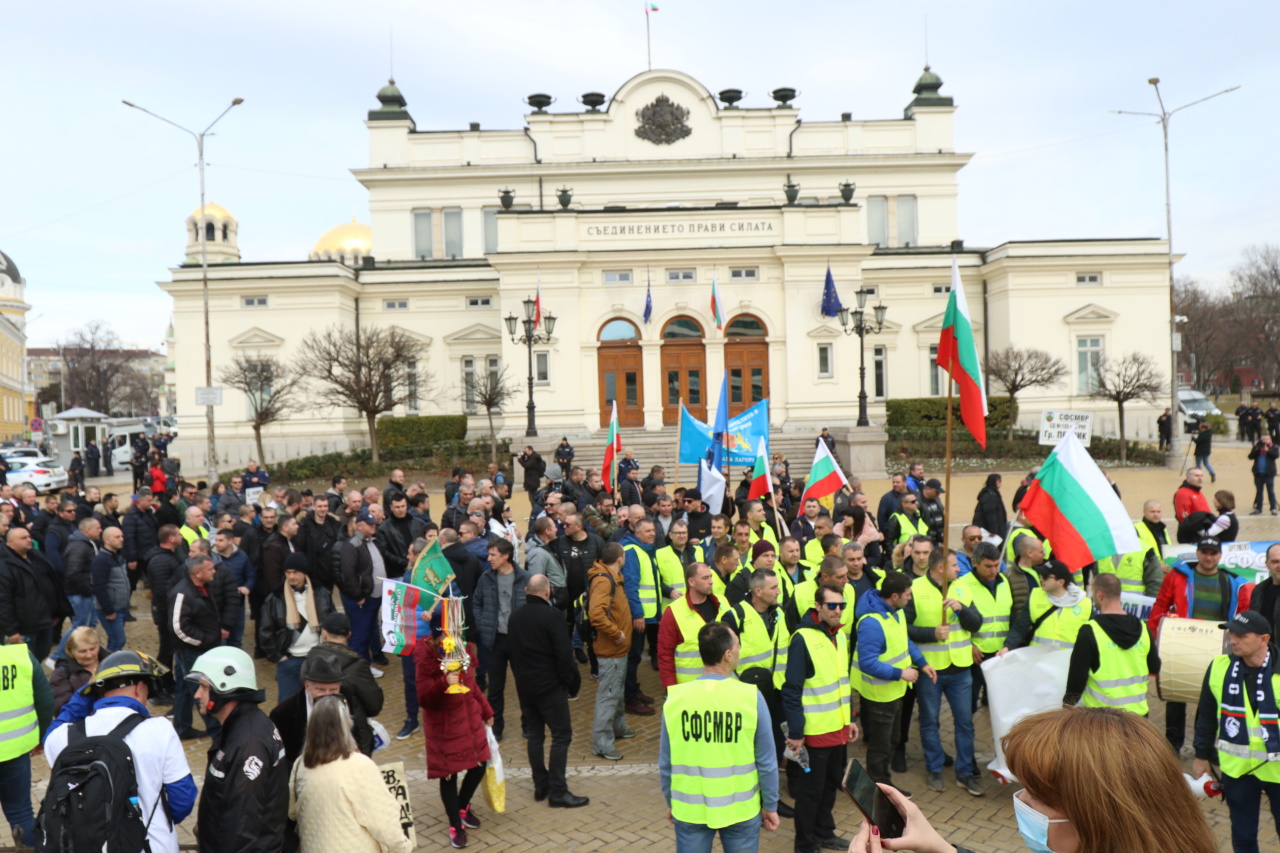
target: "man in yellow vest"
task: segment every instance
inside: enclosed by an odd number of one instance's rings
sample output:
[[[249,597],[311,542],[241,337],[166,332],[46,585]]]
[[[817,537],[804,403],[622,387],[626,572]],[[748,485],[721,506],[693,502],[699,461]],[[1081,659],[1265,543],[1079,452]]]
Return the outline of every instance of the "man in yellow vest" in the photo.
[[[1040,577],[1038,570],[1046,561],[1044,542],[1028,532],[1022,534],[1006,551],[1006,567],[1003,574],[1010,583],[1010,590],[1012,598],[1012,618],[1016,619],[1025,608],[1032,593],[1039,587]],[[1012,558],[1008,556],[1010,547],[1015,554]]]
[[[907,541],[914,535],[930,536],[930,528],[920,512],[920,497],[913,492],[908,492],[900,497],[901,510],[890,515],[884,533],[886,543],[895,546]]]
[[[768,541],[776,550],[778,543],[778,535],[767,522],[767,516],[763,502],[759,500],[747,501],[744,507],[744,517],[750,527],[750,540],[753,545],[760,540]]]
[[[724,598],[727,586],[741,568],[737,549],[731,544],[718,546],[710,553],[712,572],[712,593],[719,598]]]
[[[701,672],[697,638],[700,628],[705,624],[721,620],[729,606],[712,592],[712,570],[704,563],[694,563],[685,568],[686,593],[663,612],[658,631],[657,651],[659,676],[663,686],[669,690],[678,683],[684,683],[696,679]]]
[[[197,506],[192,506],[186,510],[184,523],[180,530],[184,540],[185,546],[189,549],[191,542],[198,538],[207,539],[209,535],[209,530],[204,524],[204,512]]]
[[[787,746],[794,755],[805,749],[811,771],[804,774],[796,794],[795,853],[816,853],[817,849],[847,850],[851,841],[837,835],[832,809],[845,770],[847,743],[858,740],[858,725],[852,708],[849,678],[850,656],[847,633],[840,631],[847,604],[841,587],[825,583],[818,587],[813,608],[804,613],[791,641],[782,692],[783,713],[788,727]]]
[[[834,524],[829,516],[820,516],[813,523],[815,534],[804,546],[802,550],[803,557],[801,562],[810,570],[816,573],[816,567],[827,554],[834,553],[833,546],[823,542],[830,536],[835,536],[835,543],[834,547],[838,549],[843,540],[834,534]]]
[[[9,825],[14,828],[14,839],[27,847],[35,846],[35,820],[32,807],[30,753],[39,746],[53,716],[53,698],[51,688],[42,668],[25,643],[0,645],[0,805]]]
[[[780,727],[782,716],[779,690],[784,680],[790,637],[778,603],[780,588],[776,572],[768,569],[757,569],[751,573],[749,580],[749,596],[747,600],[732,604],[721,619],[740,638],[741,648],[736,673],[741,680],[758,688],[767,706],[778,759],[782,759],[784,740]],[[777,811],[781,817],[795,817],[791,806],[779,801]]]
[[[1066,706],[1078,704],[1088,707],[1110,707],[1144,716],[1148,714],[1147,692],[1149,675],[1159,673],[1161,661],[1147,626],[1143,621],[1125,611],[1121,603],[1121,580],[1112,574],[1100,574],[1093,579],[1091,590],[1096,615],[1079,630],[1072,652],[1063,702]]]
[[[1079,629],[1092,617],[1092,602],[1074,582],[1071,570],[1057,561],[1049,561],[1038,568],[1041,583],[1030,595],[1027,606],[1015,618],[1004,646],[996,655],[1001,656],[1010,650],[1029,645],[1049,645],[1059,648],[1073,648]]]
[[[821,584],[829,584],[844,591],[846,602],[846,609],[851,616],[841,622],[839,630],[847,635],[851,634],[853,627],[853,618],[854,590],[848,586],[848,570],[843,561],[835,555],[829,555],[822,560],[812,578],[798,585],[792,598],[783,604],[783,612],[789,632],[794,633],[800,625],[806,613],[815,607],[816,592]]]
[[[739,556],[739,565],[745,568],[749,567],[751,563],[753,540],[751,526],[744,518],[735,523],[732,532],[732,539]]]
[[[960,583],[967,586],[972,595],[974,605],[982,617],[982,625],[973,636],[973,653],[975,665],[973,669],[972,706],[975,713],[979,703],[979,695],[986,687],[980,663],[988,656],[994,655],[1002,648],[1011,626],[1012,601],[1011,582],[1000,572],[1000,550],[993,543],[983,542],[975,546],[972,557],[972,572],[961,577]]]
[[[740,643],[730,627],[715,621],[704,625],[697,631],[696,644],[701,665],[699,677],[672,688],[664,705],[659,750],[660,783],[668,806],[668,818],[675,826],[677,853],[709,850],[718,833],[725,851],[758,850],[760,828],[774,832],[779,825],[777,757],[767,721],[768,710],[758,690],[733,677],[740,653]]]
[[[1165,524],[1162,520],[1162,504],[1156,500],[1147,500],[1143,506],[1143,516],[1135,525],[1143,550],[1152,550],[1163,563],[1163,546],[1169,544],[1168,532]]]
[[[620,540],[625,552],[623,571],[624,585],[633,620],[633,630],[628,658],[624,695],[626,713],[647,716],[654,715],[653,698],[641,691],[638,676],[639,663],[642,659],[646,638],[656,642],[656,631],[660,609],[659,604],[658,573],[654,555],[655,526],[651,520],[641,519]],[[653,639],[646,636],[651,625],[655,633]]]
[[[873,568],[867,564],[867,558],[863,546],[856,542],[848,542],[841,548],[841,558],[847,569],[847,581],[853,589],[855,608],[857,601],[870,591],[877,589],[884,580],[885,574]]]
[[[1235,853],[1257,853],[1261,794],[1267,792],[1276,829],[1280,829],[1280,727],[1276,723],[1280,679],[1268,621],[1258,612],[1247,609],[1219,627],[1229,630],[1231,653],[1217,656],[1208,668],[1201,691],[1194,731],[1195,758],[1192,773],[1198,777],[1209,771],[1211,761],[1220,767],[1224,799],[1230,811],[1232,847]]]
[[[970,587],[958,583],[959,569],[954,551],[938,548],[929,553],[927,573],[912,582],[912,597],[904,607],[908,633],[937,675],[936,680],[917,681],[921,739],[925,755],[929,789],[936,792],[944,790],[941,773],[945,759],[939,731],[939,722],[942,698],[946,697],[954,721],[956,750],[955,763],[957,784],[973,796],[984,796],[973,749],[974,731],[972,720],[972,635],[982,627],[982,615],[974,605]]]
[[[756,571],[763,569],[774,571],[777,563],[777,552],[773,544],[766,540],[762,539],[753,544],[751,553],[752,557],[750,566],[737,571],[727,585],[725,595],[726,605],[746,601],[749,596],[749,584],[752,574]],[[778,577],[781,594],[785,590],[788,594],[791,588],[789,584],[784,588],[782,579]],[[790,595],[784,594],[784,599]]]
[[[878,783],[892,784],[889,761],[901,744],[901,711],[908,684],[917,683],[921,674],[935,681],[938,676],[909,636],[906,620],[900,611],[912,600],[912,583],[902,572],[890,572],[878,590],[873,589],[859,599],[857,611],[857,663],[853,671],[860,697],[860,716],[866,733],[868,774]]]
[[[685,589],[684,570],[689,564],[705,562],[705,552],[700,544],[690,542],[687,522],[681,518],[671,523],[668,533],[669,544],[656,550],[655,559],[657,565],[662,595],[661,604],[663,610],[683,594]]]
[[[794,588],[807,579],[805,569],[800,560],[802,552],[802,547],[798,539],[790,535],[781,539],[779,544],[776,563],[774,569],[779,576],[779,581],[784,591],[783,601],[788,600],[794,593]]]

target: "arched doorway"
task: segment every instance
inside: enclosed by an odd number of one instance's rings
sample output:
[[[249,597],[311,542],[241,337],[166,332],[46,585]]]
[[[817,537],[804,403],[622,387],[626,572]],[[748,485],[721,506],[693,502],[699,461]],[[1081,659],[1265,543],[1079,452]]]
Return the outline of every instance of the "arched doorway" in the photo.
[[[768,345],[766,341],[767,329],[763,321],[752,315],[743,314],[734,318],[727,326],[724,359],[729,382],[729,416],[735,416],[769,396]]]
[[[661,361],[664,381],[663,424],[669,426],[679,423],[679,405],[682,400],[692,415],[706,422],[705,355],[702,326],[695,320],[685,315],[669,320],[662,332]]]
[[[640,334],[636,326],[626,319],[615,319],[605,323],[599,332],[598,362],[600,421],[602,427],[608,427],[613,401],[617,400],[620,427],[642,427],[644,423],[642,352],[639,344]]]

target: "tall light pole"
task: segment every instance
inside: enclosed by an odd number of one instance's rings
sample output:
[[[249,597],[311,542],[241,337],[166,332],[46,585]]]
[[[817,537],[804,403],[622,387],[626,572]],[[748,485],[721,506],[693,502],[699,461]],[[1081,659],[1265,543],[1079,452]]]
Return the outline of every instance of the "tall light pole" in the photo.
[[[526,345],[528,358],[528,392],[526,437],[536,437],[536,410],[533,398],[534,384],[533,361],[533,345],[550,342],[556,320],[553,314],[548,313],[541,315],[542,334],[537,332],[538,325],[536,316],[537,304],[533,298],[527,298],[522,302],[525,316],[522,321],[511,313],[504,319],[513,343]],[[524,335],[516,337],[517,322],[522,324]]]
[[[875,322],[874,326],[866,322],[865,302],[870,291],[860,287],[856,292],[857,309],[852,312],[853,322],[850,326],[850,312],[842,306],[838,311],[839,319],[845,335],[856,334],[859,338],[860,360],[859,372],[860,376],[858,427],[866,427],[870,425],[868,415],[866,385],[865,354],[865,335],[870,334],[877,334],[882,330],[887,308],[881,303],[873,307]]]
[[[1235,90],[1241,86],[1234,86],[1168,111],[1165,106],[1158,87],[1160,81],[1158,77],[1148,78],[1148,83],[1153,86],[1160,109],[1160,113],[1114,110],[1115,113],[1149,116],[1159,118],[1162,126],[1165,181],[1170,326],[1169,333],[1171,373],[1170,377],[1171,413],[1177,426],[1173,427],[1167,454],[1168,466],[1172,467],[1177,457],[1181,419],[1179,412],[1177,372],[1177,349],[1174,345],[1176,330],[1176,316],[1174,278],[1174,254],[1172,242],[1171,190],[1169,149],[1169,126],[1172,115],[1187,108]]]
[[[203,131],[196,132],[126,100],[121,101],[127,106],[141,111],[191,135],[197,143],[200,195],[200,221],[198,225],[201,255],[205,369],[206,387],[213,387],[212,375],[207,250],[207,233],[203,218],[205,211],[205,182],[204,139],[221,118],[234,107],[242,103],[244,99],[236,97]],[[206,405],[206,420],[208,479],[211,488],[218,479],[213,405]]]

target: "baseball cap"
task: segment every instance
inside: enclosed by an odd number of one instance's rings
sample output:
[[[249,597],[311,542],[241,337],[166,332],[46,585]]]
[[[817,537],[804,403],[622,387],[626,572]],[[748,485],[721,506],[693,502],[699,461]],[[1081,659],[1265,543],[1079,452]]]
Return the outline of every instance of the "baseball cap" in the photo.
[[[935,478],[931,478],[925,482],[924,486],[935,490],[940,493],[945,493],[945,490],[939,480]]]
[[[375,524],[377,523],[371,513],[367,509],[363,509],[358,514],[356,519],[357,523]]]
[[[1219,624],[1219,628],[1224,629],[1235,634],[1272,634],[1271,626],[1264,616],[1255,610],[1247,610],[1239,613],[1226,623]]]
[[[1061,563],[1056,561],[1051,561],[1035,568],[1042,580],[1051,577],[1065,582],[1073,582],[1074,579],[1071,570]]]
[[[1206,537],[1199,540],[1196,547],[1198,551],[1200,550],[1220,553],[1222,549],[1219,539],[1212,537]]]
[[[335,636],[348,636],[351,632],[350,620],[346,614],[341,612],[334,612],[325,617],[321,623],[322,629],[329,634]]]

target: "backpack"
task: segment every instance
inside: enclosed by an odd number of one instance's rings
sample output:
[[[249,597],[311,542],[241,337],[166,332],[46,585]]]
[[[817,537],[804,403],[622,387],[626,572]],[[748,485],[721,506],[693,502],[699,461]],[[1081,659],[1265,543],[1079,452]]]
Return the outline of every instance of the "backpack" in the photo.
[[[85,720],[79,720],[69,726],[67,744],[55,763],[37,819],[35,850],[39,853],[131,853],[150,850],[147,835],[147,826],[156,809],[144,824],[139,802],[134,755],[124,738],[150,717],[132,713],[107,735],[87,736]]]
[[[582,606],[581,610],[582,618],[580,635],[584,643],[589,645],[593,643],[596,636],[596,631],[589,618],[592,581],[601,576],[597,575],[588,581],[582,597]],[[612,575],[605,575],[610,583],[609,601],[611,601],[618,585]]]

